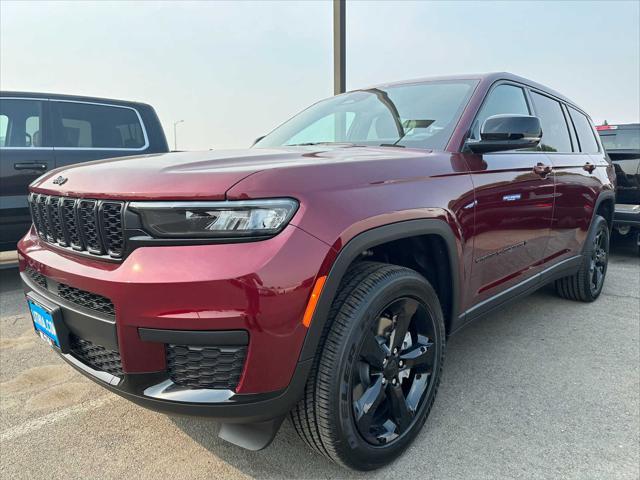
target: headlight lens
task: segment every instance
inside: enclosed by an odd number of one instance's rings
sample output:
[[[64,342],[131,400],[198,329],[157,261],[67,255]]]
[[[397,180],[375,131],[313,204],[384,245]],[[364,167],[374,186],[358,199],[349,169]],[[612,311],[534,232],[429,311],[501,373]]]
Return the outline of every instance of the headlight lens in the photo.
[[[146,230],[155,237],[164,238],[196,238],[272,236],[280,232],[290,220],[297,209],[299,203],[292,199],[267,199],[263,200],[206,202],[132,202],[128,207],[141,215],[143,224]]]

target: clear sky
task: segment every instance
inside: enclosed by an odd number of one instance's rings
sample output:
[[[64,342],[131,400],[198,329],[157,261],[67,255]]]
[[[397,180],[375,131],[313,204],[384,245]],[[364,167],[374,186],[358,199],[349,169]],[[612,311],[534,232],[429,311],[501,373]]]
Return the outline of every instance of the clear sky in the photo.
[[[0,7],[0,89],[80,94],[144,101],[154,105],[172,145],[174,120],[186,120],[178,128],[179,149],[243,147],[314,101],[332,95],[332,5],[331,1],[235,2],[92,2],[55,3],[1,0]],[[598,124],[606,118],[611,124],[640,121],[640,4],[639,0],[615,2],[548,1],[532,2],[418,2],[348,1],[347,6],[347,88],[352,89],[383,82],[442,74],[509,71],[543,83],[565,94],[587,110]]]

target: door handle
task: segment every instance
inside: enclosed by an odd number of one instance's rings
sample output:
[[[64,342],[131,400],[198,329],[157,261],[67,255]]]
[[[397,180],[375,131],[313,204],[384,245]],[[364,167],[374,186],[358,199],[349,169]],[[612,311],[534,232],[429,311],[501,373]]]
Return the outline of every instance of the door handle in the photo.
[[[48,166],[44,163],[32,162],[22,162],[18,163],[14,163],[14,169],[17,170],[36,170],[43,171],[47,170]]]
[[[596,167],[597,166],[588,162],[583,166],[583,169],[589,173],[592,173],[595,169]]]
[[[537,163],[533,168],[534,173],[535,173],[541,176],[541,177],[545,177],[547,175],[552,172],[553,167],[550,165],[545,165],[541,163]]]

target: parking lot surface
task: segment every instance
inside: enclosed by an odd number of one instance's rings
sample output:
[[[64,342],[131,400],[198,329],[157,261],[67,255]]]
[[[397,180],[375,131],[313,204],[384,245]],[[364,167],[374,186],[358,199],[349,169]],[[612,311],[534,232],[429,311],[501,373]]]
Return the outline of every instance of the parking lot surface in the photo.
[[[83,478],[185,479],[254,478],[382,478],[459,479],[514,478],[637,479],[640,475],[640,259],[632,253],[630,246],[618,243],[613,250],[602,298],[590,305],[559,299],[548,287],[473,324],[449,340],[443,382],[428,422],[408,452],[389,467],[366,475],[343,470],[307,449],[286,422],[272,445],[262,452],[248,452],[216,438],[217,424],[205,419],[167,416],[143,409],[108,392],[74,371],[33,333],[15,268],[1,270],[0,369],[0,478],[5,479]]]

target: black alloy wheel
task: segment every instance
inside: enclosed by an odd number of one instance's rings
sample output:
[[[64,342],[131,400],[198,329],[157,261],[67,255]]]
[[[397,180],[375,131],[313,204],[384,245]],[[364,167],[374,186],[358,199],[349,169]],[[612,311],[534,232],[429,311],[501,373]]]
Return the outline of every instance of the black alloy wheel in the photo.
[[[609,240],[609,236],[606,229],[601,229],[596,233],[589,267],[590,281],[590,290],[593,295],[597,295],[601,290],[603,285],[608,263]]]
[[[606,275],[609,255],[610,234],[611,230],[605,218],[599,215],[595,215],[586,239],[577,271],[573,274],[555,281],[555,288],[560,297],[583,302],[591,302],[597,299],[602,291]]]
[[[444,318],[437,293],[425,277],[413,270],[395,265],[365,261],[361,261],[351,267],[341,282],[328,315],[320,343],[303,396],[289,416],[300,437],[313,449],[339,464],[358,470],[371,470],[390,463],[404,451],[417,435],[425,421],[434,402],[444,363],[445,341]]]
[[[373,325],[364,335],[360,346],[358,367],[353,371],[351,387],[354,416],[358,430],[365,440],[374,445],[384,445],[394,441],[411,427],[416,417],[415,415],[424,399],[429,388],[438,357],[436,353],[437,346],[433,341],[435,334],[435,325],[426,308],[418,299],[403,297],[392,302],[381,311]]]

